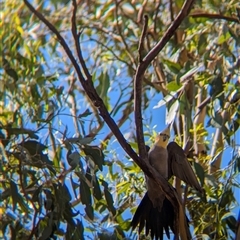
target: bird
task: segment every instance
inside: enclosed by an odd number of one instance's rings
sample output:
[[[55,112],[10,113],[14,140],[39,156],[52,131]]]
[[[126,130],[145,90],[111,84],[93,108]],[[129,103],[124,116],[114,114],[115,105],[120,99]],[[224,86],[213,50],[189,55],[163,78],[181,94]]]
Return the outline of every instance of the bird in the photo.
[[[133,230],[139,225],[138,232],[141,233],[145,226],[145,233],[146,237],[150,233],[152,239],[163,240],[163,231],[170,240],[170,229],[175,234],[177,234],[174,226],[174,208],[172,204],[165,196],[164,192],[159,187],[157,183],[152,179],[146,176],[147,191],[136,210],[131,222],[131,226]],[[157,135],[155,142],[151,148],[145,147],[148,152],[148,160],[152,167],[168,181],[173,175],[177,177],[193,188],[202,193],[202,189],[192,168],[191,165],[188,161],[183,149],[175,142],[168,143],[170,138],[170,126],[166,126],[168,127]],[[188,226],[187,216],[184,225],[186,226],[187,238],[191,240],[191,235]]]

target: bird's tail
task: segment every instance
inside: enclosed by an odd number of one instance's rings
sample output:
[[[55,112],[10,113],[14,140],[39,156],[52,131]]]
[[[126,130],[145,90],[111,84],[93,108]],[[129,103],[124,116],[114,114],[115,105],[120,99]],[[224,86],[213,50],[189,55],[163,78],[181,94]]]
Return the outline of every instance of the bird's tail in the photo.
[[[147,236],[150,232],[152,240],[153,239],[163,239],[163,230],[165,230],[165,232],[168,238],[170,238],[170,235],[169,228],[174,232],[174,210],[172,205],[170,201],[166,198],[164,199],[162,208],[160,211],[157,207],[155,208],[154,208],[152,203],[148,196],[148,193],[146,193],[138,207],[135,213],[131,223],[132,229],[135,229],[139,224],[139,233],[142,231],[145,226],[145,235]]]
[[[131,225],[133,230],[139,225],[138,233],[139,232],[140,233],[144,228],[145,226],[145,234],[146,236],[150,233],[152,239],[154,239],[159,240],[157,239],[163,240],[163,232],[165,231],[167,237],[170,239],[170,229],[171,229],[174,235],[176,234],[174,226],[174,209],[170,201],[166,198],[164,199],[162,207],[160,211],[158,207],[154,208],[152,203],[149,197],[148,198],[148,193],[146,193],[138,207],[136,211],[132,220]],[[191,235],[188,226],[188,220],[186,216],[186,220],[184,224],[186,228],[186,232],[188,233],[187,239],[191,239]]]

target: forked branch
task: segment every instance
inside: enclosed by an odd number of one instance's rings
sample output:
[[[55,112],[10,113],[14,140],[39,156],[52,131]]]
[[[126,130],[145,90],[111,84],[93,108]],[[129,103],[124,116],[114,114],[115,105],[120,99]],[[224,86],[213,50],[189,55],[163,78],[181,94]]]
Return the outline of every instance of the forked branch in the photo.
[[[140,152],[140,157],[136,154],[126,140],[113,119],[110,115],[103,101],[97,93],[92,81],[92,77],[87,68],[84,59],[83,60],[80,44],[80,35],[77,30],[76,23],[76,17],[77,5],[75,0],[73,0],[72,32],[80,65],[78,63],[65,40],[57,29],[39,12],[26,0],[24,0],[24,3],[37,18],[46,25],[55,36],[65,51],[71,62],[75,70],[79,80],[84,90],[96,108],[115,136],[120,144],[126,152],[137,164],[143,171],[148,176],[156,181],[166,195],[166,196],[172,203],[178,216],[178,212],[181,216],[181,207],[179,208],[179,201],[171,185],[167,181],[167,180],[157,173],[155,169],[148,163],[145,148],[139,148]],[[135,77],[135,119],[137,128],[138,144],[140,146],[144,146],[142,123],[141,104],[142,89],[141,87],[144,74],[147,68],[152,61],[167,43],[183,20],[188,14],[193,4],[194,0],[186,0],[180,12],[173,23],[170,26],[162,38],[150,52],[143,58],[141,50],[140,56],[140,60]],[[143,47],[143,41],[147,31],[147,17],[146,20],[145,25],[140,44],[140,51]]]

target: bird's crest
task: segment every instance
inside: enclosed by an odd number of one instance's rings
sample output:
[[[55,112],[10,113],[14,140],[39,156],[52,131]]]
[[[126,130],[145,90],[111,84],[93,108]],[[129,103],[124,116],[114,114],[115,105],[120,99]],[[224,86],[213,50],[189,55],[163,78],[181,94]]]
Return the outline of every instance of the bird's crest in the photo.
[[[170,126],[168,126],[168,127],[158,134],[156,138],[155,144],[158,146],[165,148],[167,147],[169,138],[170,138]]]

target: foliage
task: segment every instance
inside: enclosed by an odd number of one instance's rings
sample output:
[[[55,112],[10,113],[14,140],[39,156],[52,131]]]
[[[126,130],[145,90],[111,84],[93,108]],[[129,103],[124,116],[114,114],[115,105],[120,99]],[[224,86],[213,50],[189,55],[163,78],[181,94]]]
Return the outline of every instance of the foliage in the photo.
[[[137,233],[131,233],[129,223],[138,201],[145,192],[144,177],[140,169],[119,147],[105,123],[79,83],[71,63],[56,38],[49,29],[32,14],[23,2],[15,1],[7,1],[2,5],[1,42],[0,49],[2,53],[0,76],[0,125],[1,217],[2,236],[13,239],[46,239],[50,238],[83,239],[87,237],[94,239],[110,239],[135,238]],[[200,196],[183,185],[183,196],[196,236],[207,236],[211,239],[233,239],[236,226],[236,209],[238,205],[235,192],[239,190],[239,182],[237,178],[240,168],[239,141],[236,136],[239,131],[239,38],[239,28],[237,14],[237,1],[209,1],[196,1],[189,17],[185,19],[173,37],[145,73],[142,99],[145,137],[150,145],[156,132],[152,125],[157,122],[157,131],[161,128],[159,121],[163,107],[167,109],[166,121],[169,123],[175,120],[174,129],[176,140],[183,146],[190,142],[189,160],[193,161],[196,173],[202,184],[205,191],[205,196]],[[144,48],[144,55],[148,53],[165,32],[179,11],[183,1],[110,1],[88,1],[78,1],[77,19],[84,59],[93,77],[93,83],[99,95],[131,146],[137,151],[133,113],[133,79],[138,63],[138,44],[141,33],[143,14],[148,14],[150,22]],[[74,40],[71,33],[72,2],[67,0],[42,2],[35,0],[34,5],[60,32],[74,54]]]

